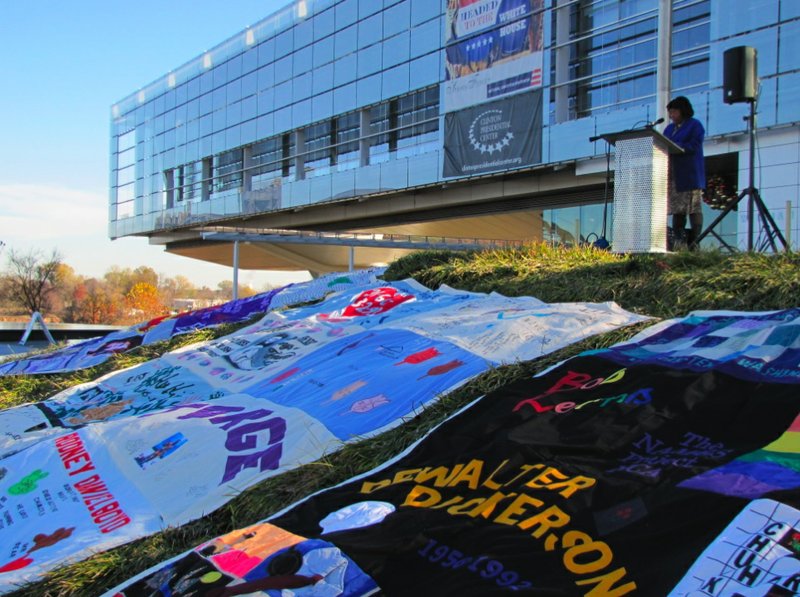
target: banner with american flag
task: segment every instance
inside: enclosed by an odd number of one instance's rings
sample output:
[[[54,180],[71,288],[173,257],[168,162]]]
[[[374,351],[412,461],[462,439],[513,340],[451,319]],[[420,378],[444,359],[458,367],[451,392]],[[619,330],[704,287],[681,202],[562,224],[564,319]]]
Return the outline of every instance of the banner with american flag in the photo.
[[[448,6],[445,34],[446,49],[445,54],[446,79],[443,85],[443,101],[445,112],[455,111],[520,92],[542,87],[543,50],[542,35],[542,0],[452,0]]]

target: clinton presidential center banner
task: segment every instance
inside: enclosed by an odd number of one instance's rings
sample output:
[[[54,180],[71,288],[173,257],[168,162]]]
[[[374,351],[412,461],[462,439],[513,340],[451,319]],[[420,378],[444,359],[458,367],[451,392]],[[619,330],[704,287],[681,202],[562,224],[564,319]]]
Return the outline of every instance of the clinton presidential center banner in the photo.
[[[467,176],[532,165],[541,161],[542,141],[542,92],[540,90],[450,113],[445,115],[444,161],[443,172],[445,177]]]
[[[448,0],[447,18],[445,28],[445,62],[446,78],[442,90],[444,112],[450,112],[524,91],[541,88],[543,60],[542,25],[543,0]]]
[[[260,313],[322,298],[327,293],[373,282],[383,269],[374,269],[355,272],[330,274],[308,282],[289,285],[250,297],[215,306],[170,316],[164,316],[123,329],[98,338],[94,338],[47,353],[0,363],[0,375],[27,375],[70,372],[99,365],[115,354],[125,352],[138,346],[169,339],[174,336],[200,329],[228,323],[242,322]]]
[[[576,357],[538,377],[513,383],[474,402],[391,462],[339,486],[316,494],[262,523],[222,536],[138,576],[107,595],[182,595],[293,594],[366,595],[378,588],[389,595],[479,595],[510,594],[743,596],[794,595],[800,590],[800,413],[797,398],[799,310],[772,313],[701,313],[606,351]],[[692,360],[692,347],[704,354]]]
[[[260,321],[223,338],[182,348],[157,359],[66,391],[46,401],[0,412],[4,456],[0,461],[0,591],[36,578],[50,568],[173,525],[180,525],[216,509],[244,489],[265,478],[312,461],[351,442],[394,427],[448,391],[499,362],[538,356],[592,334],[644,319],[612,304],[546,304],[531,298],[515,299],[449,290],[432,291],[410,280],[337,293],[318,305],[269,314]],[[332,545],[313,541],[296,548],[312,578],[327,565],[346,581],[374,588],[374,583]]]

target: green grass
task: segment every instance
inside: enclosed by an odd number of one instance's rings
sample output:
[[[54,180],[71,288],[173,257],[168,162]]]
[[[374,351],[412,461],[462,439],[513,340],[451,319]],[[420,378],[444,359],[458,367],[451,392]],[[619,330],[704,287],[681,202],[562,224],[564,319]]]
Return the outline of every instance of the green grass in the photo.
[[[688,252],[659,255],[618,255],[590,248],[564,249],[540,244],[518,249],[467,254],[439,251],[421,252],[393,263],[384,276],[388,281],[411,277],[430,287],[446,284],[459,288],[483,292],[496,291],[509,296],[530,295],[549,302],[586,301],[596,302],[615,301],[628,310],[663,318],[681,316],[692,310],[705,309],[763,310],[786,308],[800,303],[800,255],[791,252],[774,255],[752,254],[726,254],[710,251]]]
[[[11,594],[17,597],[50,597],[72,595],[97,595],[143,570],[223,533],[252,524],[278,511],[284,507],[314,492],[339,483],[355,475],[368,471],[393,457],[451,414],[476,398],[516,380],[529,377],[547,367],[584,350],[604,347],[628,338],[648,325],[643,323],[597,336],[536,360],[492,369],[435,402],[399,427],[374,438],[347,445],[337,452],[310,464],[267,480],[242,493],[220,509],[201,519],[99,554],[87,560],[52,572],[43,581],[31,584]]]
[[[105,362],[94,367],[73,372],[60,374],[25,376],[0,376],[0,410],[27,403],[41,401],[59,392],[79,384],[95,380],[108,373],[134,366],[143,362],[157,358],[163,354],[191,344],[209,340],[230,334],[241,328],[254,323],[255,319],[235,324],[227,324],[176,336],[168,340],[138,347],[125,353],[115,355]],[[51,352],[59,347],[41,352]]]
[[[465,290],[488,292],[494,290],[510,296],[530,295],[549,302],[613,300],[630,310],[659,317],[681,316],[694,309],[727,309],[760,310],[794,307],[800,302],[800,257],[793,253],[773,256],[746,254],[730,256],[712,252],[622,256],[590,249],[563,249],[537,245],[522,249],[480,253],[420,252],[394,262],[385,276],[388,281],[412,277],[433,289],[444,283]],[[398,428],[371,439],[352,444],[316,462],[272,478],[240,494],[225,506],[200,520],[145,538],[51,573],[46,578],[12,594],[19,596],[95,595],[153,565],[220,534],[258,521],[309,494],[371,469],[391,458],[455,411],[485,393],[532,374],[584,350],[605,347],[628,338],[650,324],[646,322],[597,336],[542,358],[490,370],[425,409]],[[138,349],[94,369],[69,375],[0,379],[0,408],[43,398],[72,385],[90,380],[115,369],[131,366],[186,344],[230,333],[243,324],[196,333]]]

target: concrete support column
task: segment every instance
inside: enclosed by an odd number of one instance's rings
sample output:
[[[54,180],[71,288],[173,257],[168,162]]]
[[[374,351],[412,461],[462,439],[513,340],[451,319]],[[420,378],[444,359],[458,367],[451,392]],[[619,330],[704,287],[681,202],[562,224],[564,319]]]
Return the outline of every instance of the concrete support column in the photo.
[[[232,300],[238,300],[238,291],[239,257],[239,241],[234,241],[233,248],[233,277]]]
[[[659,0],[657,43],[657,62],[656,79],[657,83],[656,96],[656,111],[652,118],[654,120],[661,116],[666,117],[666,105],[670,101],[671,91],[672,36],[672,0]],[[661,126],[662,131],[665,125]]]
[[[350,246],[352,247],[349,247],[349,256],[348,271],[352,272],[355,268],[355,260],[354,255],[355,247]]]

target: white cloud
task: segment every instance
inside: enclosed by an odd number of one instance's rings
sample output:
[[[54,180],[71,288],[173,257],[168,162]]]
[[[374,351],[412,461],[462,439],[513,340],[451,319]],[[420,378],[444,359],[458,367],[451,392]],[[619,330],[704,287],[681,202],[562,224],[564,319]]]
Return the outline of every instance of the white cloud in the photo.
[[[112,265],[135,268],[140,265],[147,265],[168,276],[185,275],[196,284],[214,287],[221,280],[232,279],[231,268],[164,252],[163,247],[150,245],[146,238],[127,237],[112,241],[107,236],[108,218],[107,198],[99,193],[56,186],[21,184],[0,184],[0,239],[10,248],[22,251],[38,249],[48,254],[51,249],[57,249],[64,260],[80,274],[90,276],[102,276]],[[309,279],[308,272],[259,272],[242,270],[240,274],[240,282],[260,289],[265,284],[278,285]],[[4,254],[0,253],[0,270],[2,270]]]
[[[27,244],[38,241],[53,241],[90,235],[105,235],[108,214],[107,199],[99,194],[86,191],[60,187],[23,184],[0,185],[0,240],[4,240],[7,244]]]

